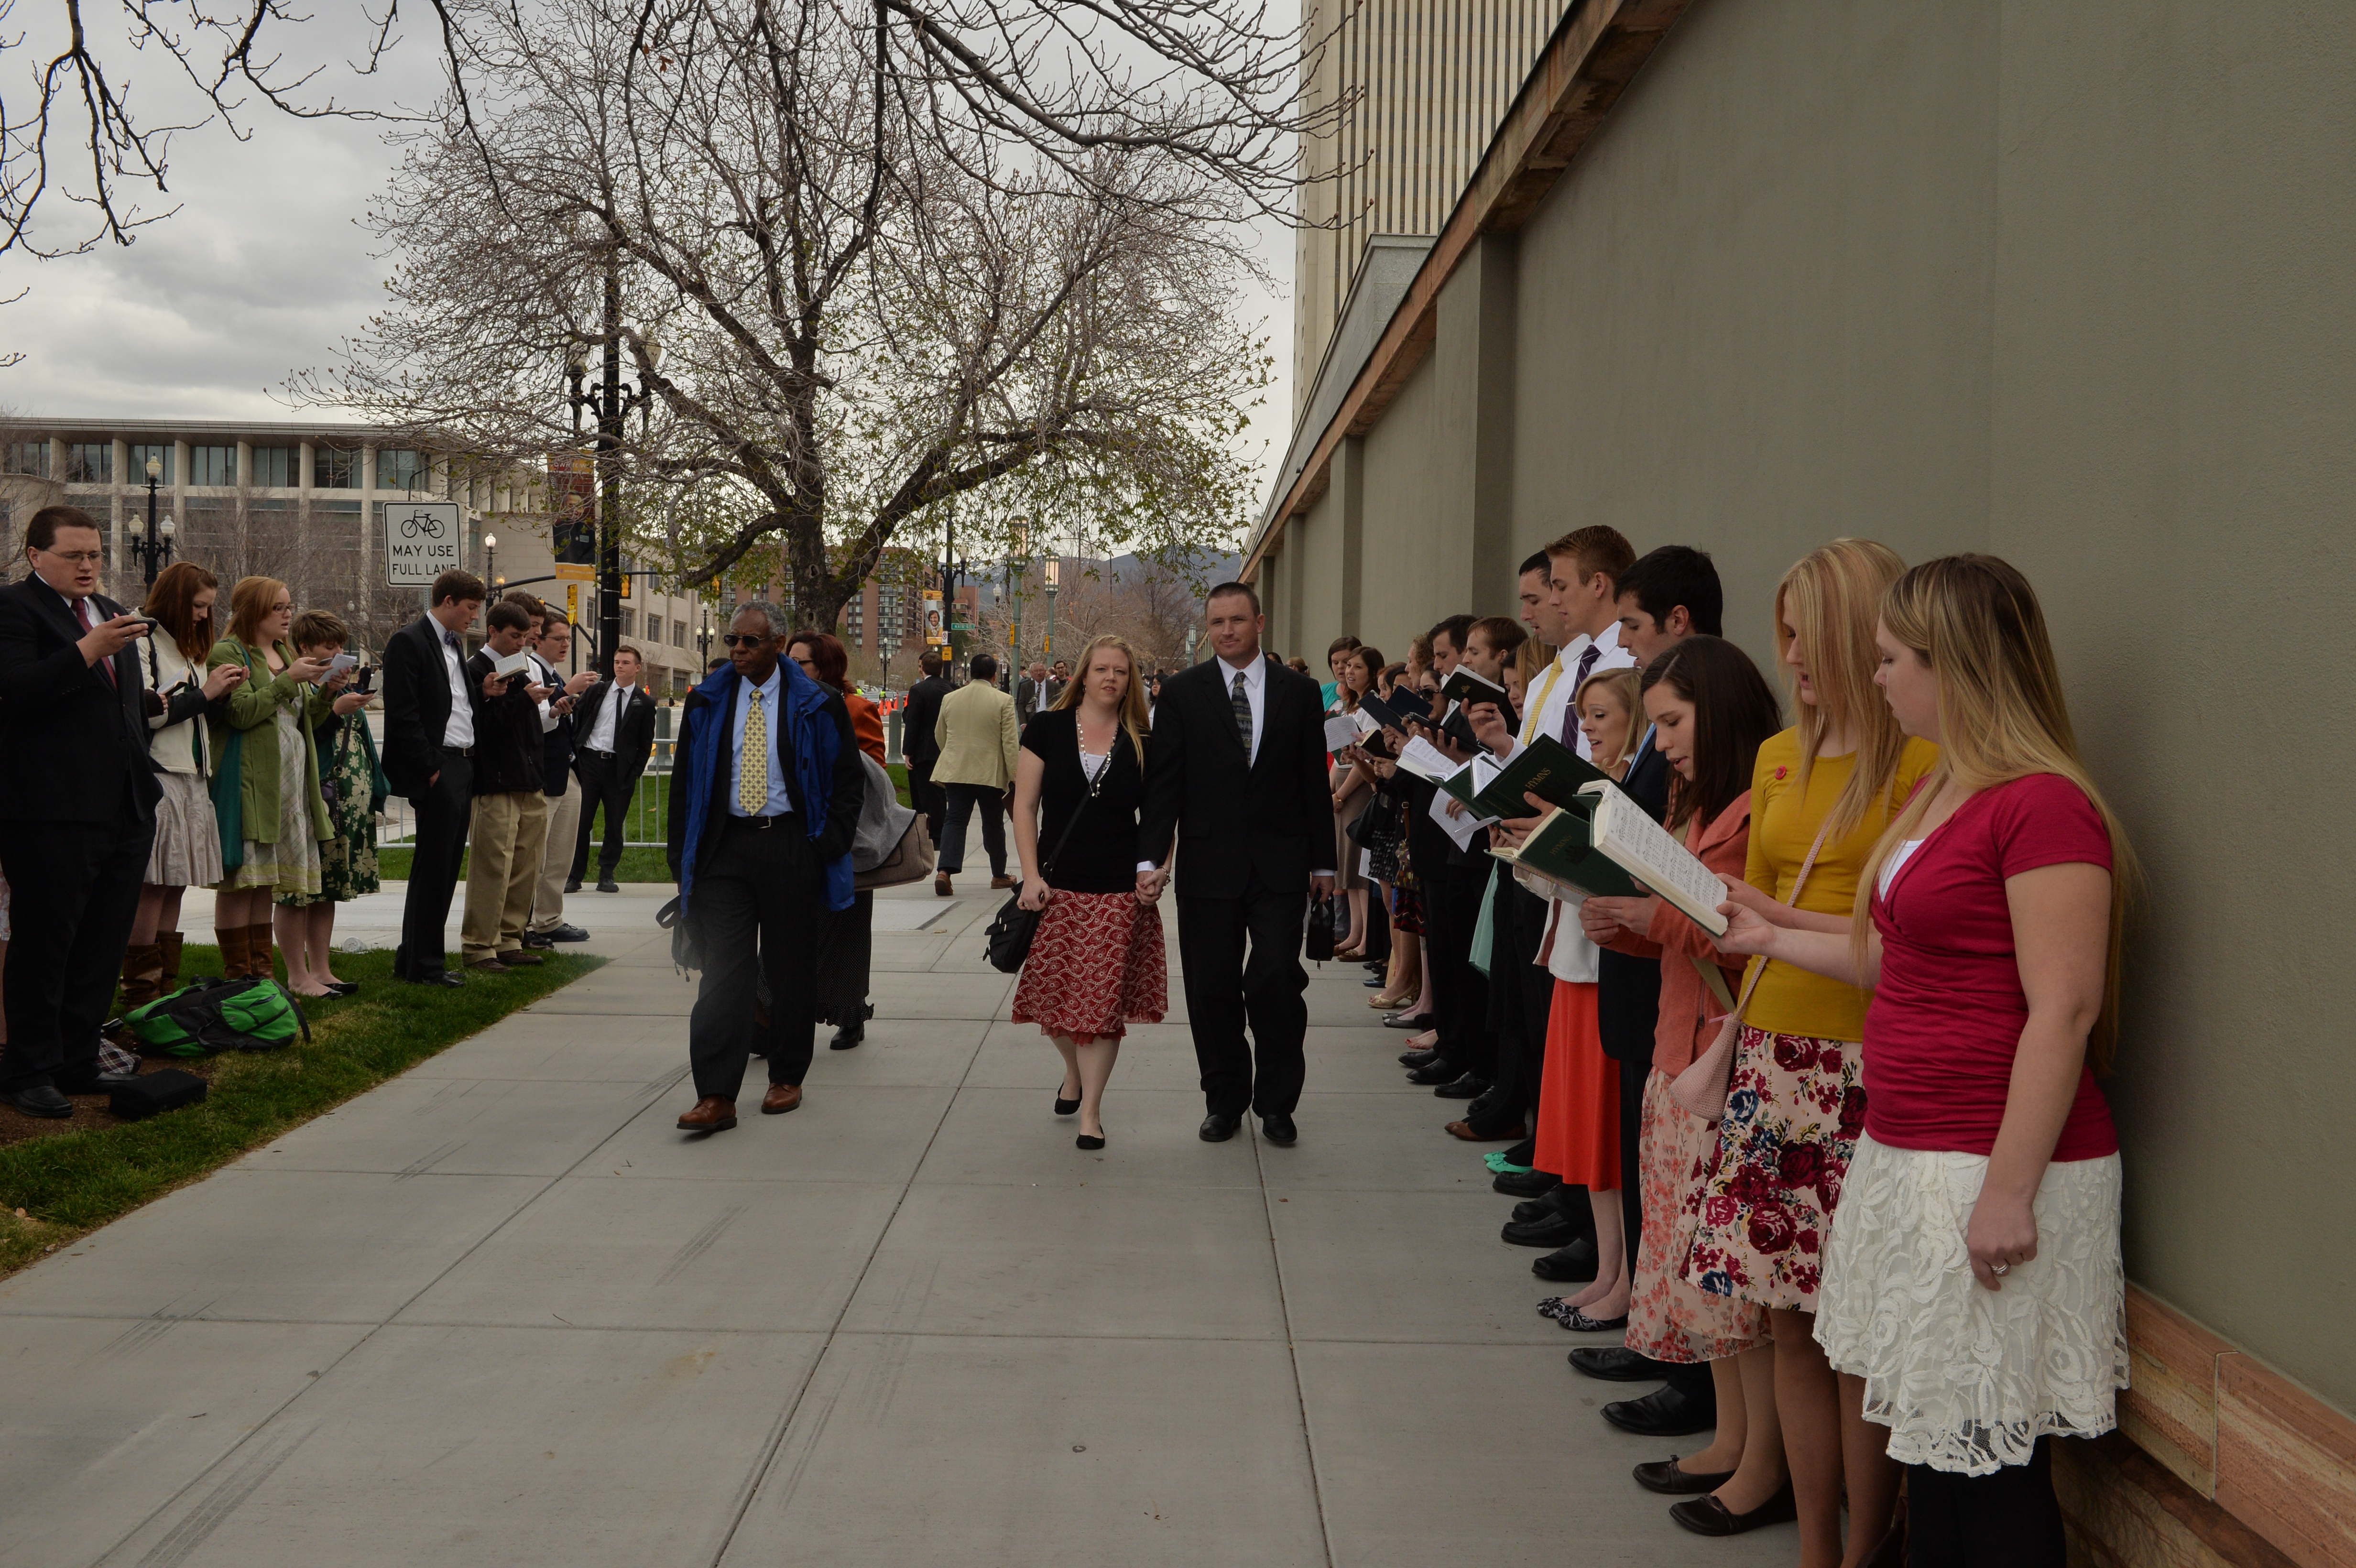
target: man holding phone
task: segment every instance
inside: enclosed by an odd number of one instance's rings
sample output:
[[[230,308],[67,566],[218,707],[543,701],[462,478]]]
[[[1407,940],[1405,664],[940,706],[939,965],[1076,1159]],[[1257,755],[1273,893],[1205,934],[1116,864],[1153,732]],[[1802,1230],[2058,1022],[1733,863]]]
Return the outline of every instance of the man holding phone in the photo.
[[[556,688],[537,682],[538,668],[524,649],[532,621],[525,606],[504,600],[491,606],[486,617],[486,644],[466,663],[466,679],[481,693],[477,710],[471,847],[462,931],[462,956],[466,968],[495,973],[543,962],[523,941],[545,848],[548,817],[541,706]]]
[[[0,1098],[28,1115],[62,1119],[74,1113],[67,1095],[102,1089],[97,1052],[121,960],[129,940],[155,834],[155,807],[162,794],[149,754],[150,732],[134,647],[150,624],[96,592],[104,548],[99,523],[79,508],[49,506],[34,514],[25,530],[26,579],[0,590],[0,751],[13,764],[0,770],[0,871],[11,887],[15,934],[7,948],[5,988],[8,1040],[0,1058]]]

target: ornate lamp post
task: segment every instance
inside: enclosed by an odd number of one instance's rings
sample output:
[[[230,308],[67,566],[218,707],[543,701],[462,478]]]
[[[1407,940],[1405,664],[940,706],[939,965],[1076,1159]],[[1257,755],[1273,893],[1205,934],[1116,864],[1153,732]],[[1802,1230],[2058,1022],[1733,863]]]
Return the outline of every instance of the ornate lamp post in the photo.
[[[169,514],[158,520],[156,513],[158,489],[162,469],[160,460],[152,454],[145,463],[145,480],[148,495],[147,516],[144,522],[134,517],[130,522],[131,551],[143,567],[145,583],[152,587],[161,568],[172,559],[175,525]]]
[[[1053,642],[1056,623],[1055,603],[1060,584],[1060,558],[1052,556],[1042,564],[1047,602],[1047,623],[1043,655],[1052,666],[1053,660]]]
[[[496,573],[496,536],[487,532],[482,540],[486,557],[486,576],[494,593],[504,584],[504,579]]]
[[[650,425],[652,395],[643,385],[622,380],[624,338],[619,273],[609,266],[605,276],[603,333],[598,344],[576,343],[568,357],[568,403],[576,434],[581,429],[581,414],[585,409],[595,421],[594,444],[598,490],[598,668],[610,678],[614,650],[620,638],[621,562],[620,534],[620,450],[626,416],[636,409]],[[584,389],[592,347],[604,348],[602,370],[595,386]],[[648,333],[640,336],[648,365],[659,368],[661,347]]]

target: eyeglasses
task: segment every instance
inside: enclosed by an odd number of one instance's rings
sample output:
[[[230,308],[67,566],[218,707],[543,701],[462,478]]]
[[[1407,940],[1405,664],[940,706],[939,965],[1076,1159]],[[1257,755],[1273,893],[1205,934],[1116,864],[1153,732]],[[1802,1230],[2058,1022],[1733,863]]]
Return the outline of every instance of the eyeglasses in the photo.
[[[720,639],[729,648],[744,647],[755,647],[772,639],[767,635],[741,635],[730,633],[721,635]]]
[[[79,565],[97,565],[104,560],[103,551],[67,552],[43,549],[39,552],[63,561]]]

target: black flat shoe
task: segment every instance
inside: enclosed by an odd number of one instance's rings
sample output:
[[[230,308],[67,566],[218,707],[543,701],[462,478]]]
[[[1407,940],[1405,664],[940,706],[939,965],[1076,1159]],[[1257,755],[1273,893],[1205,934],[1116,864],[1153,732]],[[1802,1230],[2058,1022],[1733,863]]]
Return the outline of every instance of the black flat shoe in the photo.
[[[1662,1495],[1687,1496],[1710,1493],[1731,1478],[1733,1472],[1708,1474],[1687,1472],[1681,1469],[1677,1456],[1673,1455],[1667,1461],[1639,1464],[1633,1467],[1633,1475],[1637,1483],[1646,1489]]]
[[[1100,1150],[1106,1147],[1106,1138],[1101,1136],[1092,1136],[1082,1133],[1076,1137],[1076,1147],[1084,1151]]]
[[[1385,983],[1385,977],[1379,974],[1373,974],[1361,983],[1367,988],[1381,989]]]
[[[1440,1084],[1433,1091],[1435,1097],[1462,1100],[1474,1100],[1491,1087],[1489,1082],[1468,1072],[1450,1082]]]
[[[1788,1484],[1760,1507],[1745,1514],[1734,1514],[1713,1495],[1699,1496],[1671,1506],[1669,1516],[1683,1527],[1699,1535],[1726,1538],[1768,1525],[1794,1521],[1796,1518],[1796,1503],[1793,1490]]]
[[[1065,1099],[1058,1093],[1054,1102],[1054,1114],[1059,1117],[1074,1115],[1082,1104],[1079,1098]]]
[[[1439,1053],[1436,1048],[1406,1051],[1400,1053],[1398,1059],[1402,1066],[1411,1069],[1419,1069],[1438,1058]]]
[[[1441,1058],[1436,1057],[1424,1065],[1408,1072],[1408,1081],[1411,1083],[1427,1086],[1444,1084],[1455,1082],[1462,1076],[1462,1071]]]
[[[1585,1333],[1616,1331],[1625,1329],[1628,1320],[1625,1313],[1612,1319],[1599,1320],[1589,1317],[1580,1308],[1571,1307],[1566,1309],[1555,1318],[1558,1326],[1566,1330]]]
[[[1402,1029],[1421,1032],[1430,1025],[1430,1014],[1411,1017],[1401,1015],[1393,1015],[1383,1019],[1382,1026],[1388,1029]]]
[[[326,986],[329,994],[336,997],[348,997],[357,994],[360,987],[358,982],[341,981],[328,981]]]
[[[1598,1264],[1596,1250],[1590,1238],[1582,1237],[1533,1262],[1532,1272],[1537,1277],[1558,1283],[1588,1283],[1595,1279]]]

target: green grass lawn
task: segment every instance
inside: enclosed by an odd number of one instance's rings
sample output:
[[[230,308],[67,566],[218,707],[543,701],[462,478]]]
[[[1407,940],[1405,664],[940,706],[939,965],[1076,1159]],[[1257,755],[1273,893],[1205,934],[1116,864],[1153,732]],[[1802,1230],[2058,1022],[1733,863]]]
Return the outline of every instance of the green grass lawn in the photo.
[[[191,1063],[150,1057],[209,1076],[209,1097],[203,1104],[137,1123],[119,1123],[83,1099],[73,1123],[39,1124],[6,1110],[0,1132],[21,1135],[0,1146],[0,1275],[24,1265],[94,1228],[198,1178],[393,1076],[600,965],[603,960],[581,955],[551,955],[545,965],[498,975],[469,974],[465,988],[414,987],[391,980],[392,953],[379,951],[335,958],[338,977],[361,984],[351,998],[303,1000],[313,1039],[273,1051],[229,1052]],[[185,950],[183,980],[220,974],[218,949],[190,945]]]
[[[669,883],[673,880],[662,848],[648,844],[626,848],[615,875],[618,883]],[[639,783],[633,819],[646,837],[660,837],[666,818],[669,775],[643,777]],[[379,849],[380,875],[387,880],[408,880],[414,853],[408,846],[388,846]],[[912,805],[905,765],[895,763],[889,768],[900,805]],[[591,869],[593,885],[595,867],[593,848]],[[594,843],[603,843],[602,827]],[[466,875],[462,863],[461,880]]]

